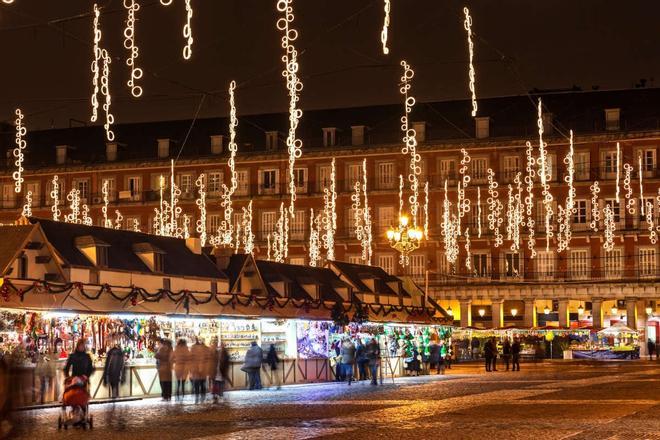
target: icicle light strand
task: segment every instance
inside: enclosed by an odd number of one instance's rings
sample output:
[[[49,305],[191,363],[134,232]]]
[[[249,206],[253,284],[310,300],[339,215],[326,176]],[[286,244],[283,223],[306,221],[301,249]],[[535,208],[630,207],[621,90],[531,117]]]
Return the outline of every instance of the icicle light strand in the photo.
[[[21,216],[27,218],[32,217],[32,204],[33,200],[32,195],[32,191],[27,191],[25,198],[24,204],[22,210]]]
[[[23,151],[26,149],[27,143],[24,138],[27,133],[26,127],[23,124],[24,115],[20,109],[16,109],[15,112],[16,116],[15,125],[15,132],[16,130],[15,141],[16,147],[14,148],[13,153],[15,160],[16,171],[14,171],[12,175],[14,182],[14,189],[15,193],[20,193],[22,189],[22,185],[24,181],[23,172],[24,155]]]
[[[598,232],[599,228],[601,213],[600,215],[599,202],[598,197],[600,192],[599,181],[595,181],[590,187],[591,195],[591,218],[590,227],[594,232]]]
[[[419,176],[421,173],[421,155],[416,151],[417,146],[416,131],[410,127],[410,122],[409,118],[416,101],[414,97],[408,95],[414,75],[414,71],[406,61],[402,60],[400,63],[404,70],[403,74],[400,79],[400,92],[404,98],[404,114],[401,118],[401,129],[404,135],[403,140],[402,154],[406,155],[410,154],[409,171],[408,179],[410,183],[411,194],[408,199],[410,206],[410,212],[413,223],[413,228],[417,226],[417,217],[419,206]]]
[[[54,221],[60,221],[61,211],[59,208],[60,200],[59,177],[55,175],[52,180],[50,196],[52,200],[51,212],[52,212]]]
[[[387,47],[388,37],[388,32],[390,24],[391,0],[384,0],[384,18],[383,27],[381,33],[381,39],[383,54],[389,54],[389,48]]]
[[[186,22],[183,28],[183,36],[186,41],[186,43],[183,49],[183,58],[186,60],[190,60],[192,53],[193,38],[192,31],[192,25],[193,9],[191,0],[185,0],[186,16]]]
[[[207,219],[206,200],[206,195],[205,174],[201,173],[198,177],[195,184],[198,190],[198,197],[196,200],[196,204],[200,212],[200,215],[196,225],[196,229],[199,236],[202,247],[206,245],[207,239],[207,232],[206,223]]]
[[[633,169],[632,165],[627,163],[623,165],[624,171],[624,179],[623,186],[625,191],[626,191],[625,195],[626,203],[626,209],[631,215],[635,215],[635,199],[631,196],[633,196],[632,182],[632,175]]]
[[[99,101],[98,96],[99,90],[100,66],[99,64],[102,58],[102,52],[100,46],[100,42],[102,37],[102,33],[99,27],[100,10],[97,4],[94,4],[93,9],[94,13],[93,28],[93,60],[91,64],[93,92],[91,98],[92,109],[91,122],[96,122],[98,118],[98,113]]]
[[[367,178],[367,161],[365,157],[362,164],[363,184],[362,190],[364,199],[363,210],[362,209],[364,230],[362,244],[362,260],[368,265],[372,265],[373,249],[372,220],[368,201],[367,186],[368,179]]]
[[[104,128],[106,132],[106,138],[108,141],[112,141],[116,138],[111,128],[114,123],[114,117],[110,110],[111,108],[110,79],[110,69],[111,59],[106,49],[102,49],[103,69],[101,79],[101,92],[105,97],[105,101],[103,105],[103,109],[105,113],[105,119]]]
[[[616,147],[616,202],[620,204],[620,177],[621,167],[620,163],[621,163],[620,157],[621,155],[621,151],[619,142],[617,142]]]
[[[124,47],[130,52],[126,61],[126,65],[131,69],[129,78],[127,83],[132,95],[137,98],[141,96],[143,92],[143,88],[136,83],[143,77],[143,70],[136,65],[136,61],[139,55],[139,49],[135,42],[135,31],[136,15],[140,8],[140,6],[137,0],[124,0],[123,4],[127,12],[126,25],[124,31]]]
[[[472,107],[471,116],[475,118],[478,108],[476,96],[476,75],[474,67],[474,45],[472,37],[472,19],[468,8],[464,7],[463,11],[465,16],[464,27],[467,33],[467,40],[469,55],[469,89],[471,93]]]

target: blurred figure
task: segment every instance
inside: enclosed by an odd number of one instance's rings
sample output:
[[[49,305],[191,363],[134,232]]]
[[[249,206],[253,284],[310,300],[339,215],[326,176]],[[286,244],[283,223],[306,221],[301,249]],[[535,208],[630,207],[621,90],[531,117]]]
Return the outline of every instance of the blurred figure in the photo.
[[[248,374],[249,388],[250,390],[261,389],[262,387],[260,376],[260,371],[263,358],[263,350],[257,345],[256,341],[252,341],[251,345],[246,353],[243,367],[241,369]]]
[[[367,346],[366,355],[368,359],[371,378],[371,385],[377,385],[378,371],[379,364],[380,360],[380,347],[376,339],[373,337]]]
[[[509,365],[511,357],[511,345],[508,337],[506,337],[502,349],[502,358],[505,364],[505,370],[509,372]]]
[[[356,360],[358,368],[358,372],[359,376],[358,377],[360,381],[367,379],[367,375],[368,359],[366,355],[366,347],[358,337],[356,347]]]
[[[280,361],[274,344],[271,344],[266,358],[266,361],[269,366],[271,370],[271,376],[273,379],[277,389],[279,390],[281,387],[281,379],[278,373],[278,364]]]
[[[498,371],[496,367],[497,365],[497,358],[499,353],[498,350],[497,343],[494,337],[491,339],[492,353],[492,371],[496,372],[497,371]]]
[[[103,376],[103,384],[110,388],[110,396],[113,400],[119,397],[119,384],[124,382],[124,353],[118,345],[114,345],[106,354],[106,361]]]
[[[206,393],[210,391],[212,393],[217,368],[218,356],[218,346],[217,339],[213,338],[209,346],[206,346],[205,354],[204,359],[204,372],[205,378],[204,386],[205,384],[204,391],[205,395],[204,398],[206,398]]]
[[[52,387],[54,389],[54,380],[56,376],[56,360],[51,355],[49,351],[42,354],[37,354],[37,360],[35,368],[35,376],[39,378],[40,386],[40,403],[43,404],[47,401],[46,397]]]
[[[217,361],[216,366],[212,392],[213,394],[213,402],[217,404],[219,398],[223,396],[226,379],[230,361],[229,353],[223,343],[221,343],[216,358]]]
[[[341,361],[341,354],[340,356],[341,348],[341,340],[337,340],[332,343],[330,350],[330,355],[334,361],[335,365],[335,375],[336,381],[343,381],[344,377],[344,373]]]
[[[190,350],[190,376],[193,386],[193,390],[195,397],[195,402],[198,403],[204,400],[206,396],[205,382],[206,378],[206,367],[205,360],[207,347],[197,338]]]
[[[180,339],[177,343],[176,347],[173,352],[174,371],[177,383],[176,390],[176,399],[181,400],[185,394],[185,388],[189,373],[190,367],[190,352],[185,339]]]
[[[511,347],[512,361],[512,371],[520,371],[520,356],[521,346],[520,342],[518,338],[515,338],[513,343]]]
[[[68,356],[64,371],[66,377],[73,376],[84,376],[88,378],[94,373],[94,367],[90,355],[86,352],[86,348],[84,339],[81,339],[77,342],[75,351]]]
[[[167,401],[171,400],[172,394],[172,363],[173,353],[171,341],[165,339],[161,339],[159,348],[155,356],[157,363],[158,374],[161,387],[162,400]]]
[[[353,372],[356,352],[356,348],[352,341],[348,338],[345,338],[343,343],[341,347],[341,361],[344,371],[344,376],[347,377],[349,386],[351,385],[353,377]]]
[[[653,360],[653,355],[655,351],[656,345],[652,339],[650,338],[649,337],[647,343],[647,347],[649,358],[649,360]],[[657,358],[658,357],[656,353],[656,360]]]
[[[437,368],[437,374],[441,374],[441,366],[442,364],[440,352],[440,347],[435,340],[431,340],[429,347],[429,360],[430,368]]]
[[[4,354],[0,352],[0,439],[8,438],[12,432],[13,428],[13,424],[10,419],[11,413],[11,402],[10,393],[11,389],[10,382],[10,367]]]
[[[485,368],[486,372],[491,372],[493,352],[494,348],[493,349],[493,344],[491,339],[489,339],[485,342],[484,347]]]

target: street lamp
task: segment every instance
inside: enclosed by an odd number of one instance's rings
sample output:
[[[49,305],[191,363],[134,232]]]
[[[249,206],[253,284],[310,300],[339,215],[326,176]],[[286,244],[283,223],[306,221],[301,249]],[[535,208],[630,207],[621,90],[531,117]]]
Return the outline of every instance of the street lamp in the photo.
[[[485,315],[485,310],[484,308],[480,308],[478,311],[479,316],[482,317]]]
[[[581,303],[578,307],[577,312],[578,310],[578,315],[581,316],[584,314],[584,308]]]
[[[547,315],[550,313],[550,308],[546,305],[544,308],[544,314]]]
[[[654,315],[653,314],[653,308],[651,306],[647,306],[645,310],[647,315],[650,316]]]
[[[400,215],[398,226],[389,228],[386,233],[387,238],[391,247],[399,252],[402,256],[402,263],[404,266],[408,264],[408,258],[409,254],[420,247],[423,236],[423,231],[419,227],[410,225],[409,218],[404,215]]]
[[[612,316],[614,316],[618,314],[618,309],[616,305],[612,306],[612,307],[610,311]]]
[[[513,308],[512,307],[511,312],[512,317],[516,317],[518,312],[519,311],[515,308]]]

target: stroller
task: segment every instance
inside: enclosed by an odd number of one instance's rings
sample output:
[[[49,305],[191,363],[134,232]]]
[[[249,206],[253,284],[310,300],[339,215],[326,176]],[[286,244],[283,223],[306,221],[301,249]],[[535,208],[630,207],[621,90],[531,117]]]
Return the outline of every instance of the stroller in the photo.
[[[64,384],[65,389],[63,394],[62,401],[61,413],[58,419],[58,429],[64,428],[66,430],[70,426],[79,426],[84,429],[93,428],[93,418],[89,413],[89,404],[90,396],[87,390],[87,384],[88,380],[86,376],[74,376],[65,379]]]

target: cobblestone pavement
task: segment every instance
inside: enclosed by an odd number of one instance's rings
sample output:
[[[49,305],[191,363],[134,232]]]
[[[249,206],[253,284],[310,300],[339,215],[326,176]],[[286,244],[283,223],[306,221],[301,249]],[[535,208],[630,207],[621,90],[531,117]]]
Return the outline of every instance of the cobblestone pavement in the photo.
[[[21,428],[15,439],[79,438],[160,440],[171,439],[215,440],[220,439],[261,439],[360,438],[420,439],[433,438],[466,439],[660,439],[660,364],[642,361],[624,363],[595,363],[559,362],[523,365],[523,372],[484,373],[476,366],[462,365],[454,367],[448,375],[390,379],[382,386],[373,387],[366,383],[339,383],[284,387],[280,390],[227,392],[221,403],[161,402],[156,399],[91,406],[95,425],[92,432],[80,430],[57,431],[58,409],[47,409],[23,413],[17,423]]]

